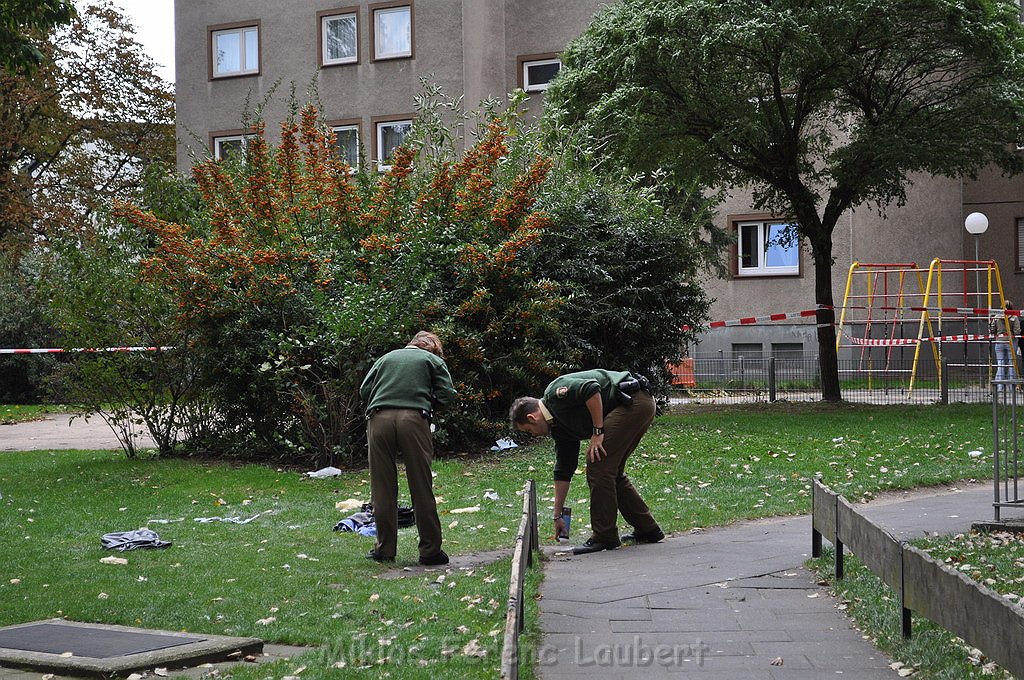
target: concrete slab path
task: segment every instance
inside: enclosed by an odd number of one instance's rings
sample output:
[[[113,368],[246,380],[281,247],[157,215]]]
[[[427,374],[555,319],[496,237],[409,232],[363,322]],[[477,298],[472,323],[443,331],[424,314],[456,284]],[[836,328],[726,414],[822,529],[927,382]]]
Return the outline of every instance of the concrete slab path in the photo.
[[[809,515],[750,522],[667,538],[662,544],[623,547],[614,551],[578,556],[557,552],[546,565],[540,607],[542,638],[537,658],[540,678],[588,677],[592,679],[633,678],[639,671],[646,678],[700,677],[710,680],[806,680],[845,677],[867,680],[898,677],[882,654],[840,613],[826,591],[802,565],[810,555],[811,529]],[[992,484],[979,483],[938,490],[892,494],[858,508],[868,517],[893,531],[898,538],[914,538],[925,534],[968,531],[973,521],[992,519]]]

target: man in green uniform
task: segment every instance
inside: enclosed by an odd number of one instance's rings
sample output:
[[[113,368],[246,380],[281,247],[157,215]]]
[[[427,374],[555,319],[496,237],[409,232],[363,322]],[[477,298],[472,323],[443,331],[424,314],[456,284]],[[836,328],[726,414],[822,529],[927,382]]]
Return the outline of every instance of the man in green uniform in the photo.
[[[551,434],[555,442],[554,489],[554,514],[556,537],[564,528],[562,513],[572,477],[578,466],[581,441],[588,439],[586,475],[591,497],[590,514],[593,536],[583,544],[573,548],[574,555],[616,549],[621,543],[618,533],[617,516],[619,512],[636,531],[621,538],[639,543],[657,543],[665,536],[645,503],[624,473],[626,462],[651,424],[655,414],[655,405],[645,378],[636,379],[628,373],[595,369],[560,376],[548,385],[542,398],[520,397],[511,406],[510,418],[515,429],[537,435]]]
[[[437,335],[420,330],[406,347],[389,352],[375,362],[361,384],[360,395],[367,404],[369,465],[377,542],[367,557],[376,561],[394,561],[397,550],[397,500],[398,496],[397,457],[399,450],[403,454],[419,537],[419,563],[427,565],[448,564],[449,558],[441,548],[442,534],[432,487],[431,465],[433,456],[430,416],[435,405],[449,404],[456,396],[451,377],[443,357],[443,347]]]

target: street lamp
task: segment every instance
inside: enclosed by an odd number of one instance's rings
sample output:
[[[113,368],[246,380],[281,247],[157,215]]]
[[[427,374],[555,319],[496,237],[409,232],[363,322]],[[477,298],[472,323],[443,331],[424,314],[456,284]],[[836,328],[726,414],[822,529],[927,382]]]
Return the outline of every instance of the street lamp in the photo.
[[[979,239],[981,234],[985,233],[989,225],[988,217],[980,212],[971,212],[965,219],[964,225],[968,233],[974,235],[975,245],[976,290],[979,297],[981,293],[980,288],[979,267]]]

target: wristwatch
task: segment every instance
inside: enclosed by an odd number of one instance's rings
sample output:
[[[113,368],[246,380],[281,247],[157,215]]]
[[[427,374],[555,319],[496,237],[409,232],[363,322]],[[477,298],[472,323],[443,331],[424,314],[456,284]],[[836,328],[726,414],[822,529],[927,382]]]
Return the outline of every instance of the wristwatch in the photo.
[[[592,435],[594,436],[598,435],[602,435],[606,432],[605,431],[604,427],[598,427],[594,426],[592,431]]]

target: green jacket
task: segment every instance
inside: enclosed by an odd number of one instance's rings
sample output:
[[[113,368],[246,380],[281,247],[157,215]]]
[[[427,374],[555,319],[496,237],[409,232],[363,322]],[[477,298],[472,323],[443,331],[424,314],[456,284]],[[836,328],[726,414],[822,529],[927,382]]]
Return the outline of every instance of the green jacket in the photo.
[[[555,454],[554,479],[558,481],[570,481],[579,464],[580,442],[592,436],[593,422],[585,402],[596,393],[601,392],[604,416],[618,406],[616,392],[618,384],[631,377],[630,373],[595,369],[560,376],[550,383],[545,390],[542,401],[553,417],[551,433],[555,443]]]
[[[367,404],[366,415],[379,408],[403,408],[431,411],[435,404],[443,405],[452,402],[456,393],[446,364],[443,359],[425,350],[414,347],[406,347],[386,353],[375,362],[365,377],[360,388],[360,395]]]

